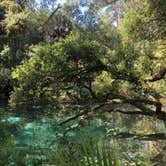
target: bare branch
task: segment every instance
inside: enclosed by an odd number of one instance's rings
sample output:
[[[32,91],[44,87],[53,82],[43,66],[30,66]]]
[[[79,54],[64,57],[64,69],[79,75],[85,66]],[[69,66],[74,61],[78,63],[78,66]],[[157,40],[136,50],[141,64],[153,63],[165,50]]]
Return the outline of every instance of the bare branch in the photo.
[[[60,4],[59,3],[56,9],[55,9],[47,19],[39,28],[39,29],[43,29],[44,26],[47,25],[47,24],[49,21],[57,11],[61,8]]]

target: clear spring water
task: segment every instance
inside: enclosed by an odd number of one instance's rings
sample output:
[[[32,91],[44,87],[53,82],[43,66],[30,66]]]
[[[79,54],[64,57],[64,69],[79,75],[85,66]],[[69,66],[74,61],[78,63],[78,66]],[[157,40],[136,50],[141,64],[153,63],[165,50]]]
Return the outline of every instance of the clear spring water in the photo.
[[[164,134],[166,131],[166,123],[151,117],[136,116],[116,114],[106,115],[101,119],[97,118],[91,121],[84,121],[84,124],[80,121],[73,121],[61,127],[57,126],[57,124],[60,119],[58,119],[56,114],[46,115],[42,113],[42,109],[40,110],[40,114],[33,112],[27,113],[17,113],[17,111],[11,112],[7,108],[1,107],[0,110],[0,140],[1,152],[0,156],[1,162],[6,155],[11,157],[5,159],[8,166],[13,164],[18,165],[17,161],[19,157],[16,155],[22,154],[24,159],[24,165],[28,165],[28,160],[31,166],[32,159],[38,161],[42,161],[48,162],[50,154],[56,152],[60,148],[59,144],[59,140],[64,138],[69,140],[73,140],[80,139],[85,136],[89,135],[98,139],[103,137],[103,135],[107,135],[107,139],[110,139],[110,143],[116,140],[119,150],[121,156],[125,155],[132,160],[143,157],[146,155],[150,158],[154,160],[159,160],[161,159],[156,159],[157,155],[160,156],[164,153],[164,149],[166,146],[166,140],[162,137],[155,137],[144,139],[147,135],[160,133]],[[165,156],[160,160],[165,160]]]

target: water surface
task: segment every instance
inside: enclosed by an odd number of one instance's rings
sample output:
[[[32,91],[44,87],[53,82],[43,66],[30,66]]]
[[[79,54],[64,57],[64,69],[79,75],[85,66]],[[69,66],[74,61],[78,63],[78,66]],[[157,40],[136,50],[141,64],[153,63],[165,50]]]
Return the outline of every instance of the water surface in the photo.
[[[165,149],[166,151],[166,124],[165,122],[152,117],[139,116],[127,115],[123,115],[118,113],[106,114],[102,118],[96,118],[90,121],[81,119],[73,121],[62,126],[57,125],[62,117],[60,117],[55,113],[50,114],[46,114],[44,110],[40,109],[36,112],[32,111],[28,111],[20,113],[20,110],[10,111],[6,106],[1,106],[0,111],[0,141],[1,151],[0,158],[0,165],[4,164],[9,165],[21,165],[20,162],[24,165],[34,165],[35,161],[39,165],[42,163],[49,163],[52,158],[52,154],[69,144],[64,142],[61,147],[59,141],[64,140],[64,139],[74,141],[82,139],[83,137],[90,136],[98,139],[105,137],[110,140],[110,144],[114,144],[116,142],[118,148],[119,154],[121,158],[135,162],[136,160],[141,161],[144,159],[147,159],[158,165],[162,165],[166,160]],[[65,115],[64,119],[68,118]]]

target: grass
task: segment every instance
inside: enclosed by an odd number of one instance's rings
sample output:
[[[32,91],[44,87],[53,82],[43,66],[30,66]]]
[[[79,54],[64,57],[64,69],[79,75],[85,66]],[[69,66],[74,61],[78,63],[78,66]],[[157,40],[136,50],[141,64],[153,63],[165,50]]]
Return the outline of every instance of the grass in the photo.
[[[72,152],[72,149],[65,150],[59,153],[56,153],[54,156],[54,164],[58,166],[118,166],[122,165],[120,163],[118,152],[118,151],[115,145],[113,146],[115,147],[111,147],[111,144],[108,142],[103,141],[105,142],[96,143],[92,141],[94,140],[83,140],[83,141],[79,143],[79,142],[73,144],[73,148],[75,149],[75,152]]]

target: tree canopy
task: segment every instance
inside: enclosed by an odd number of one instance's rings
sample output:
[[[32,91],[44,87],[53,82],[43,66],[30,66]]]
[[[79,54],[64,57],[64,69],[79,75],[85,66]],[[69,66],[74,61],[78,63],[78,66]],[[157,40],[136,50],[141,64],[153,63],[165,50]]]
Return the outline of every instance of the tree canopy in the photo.
[[[26,104],[29,105],[34,105],[43,103],[47,104],[68,102],[69,103],[76,103],[83,106],[87,105],[91,106],[93,111],[96,109],[96,105],[104,111],[115,111],[128,114],[140,114],[159,117],[161,119],[165,119],[165,113],[162,108],[166,93],[166,84],[165,79],[166,69],[165,65],[166,61],[166,31],[165,27],[166,23],[166,4],[165,0],[152,1],[150,0],[128,0],[100,1],[96,0],[88,1],[71,1],[60,6],[54,0],[43,1],[39,4],[35,1],[26,1],[0,0],[0,7],[0,73],[1,77],[0,88],[0,93],[8,95],[10,106],[14,107]],[[120,110],[120,106],[124,104],[130,104],[140,111],[129,112]]]

